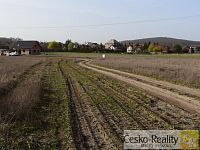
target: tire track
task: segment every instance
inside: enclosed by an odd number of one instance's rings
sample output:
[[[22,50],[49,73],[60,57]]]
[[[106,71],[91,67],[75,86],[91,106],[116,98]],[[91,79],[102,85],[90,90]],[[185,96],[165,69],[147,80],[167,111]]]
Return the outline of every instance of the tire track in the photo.
[[[111,97],[116,104],[123,109],[123,111],[127,113],[129,116],[130,117],[137,121],[138,125],[144,129],[148,129],[152,128],[152,124],[150,114],[159,119],[157,120],[155,120],[152,118],[154,121],[161,121],[158,126],[162,126],[166,128],[165,124],[168,124],[168,129],[172,125],[171,120],[167,119],[166,118],[166,117],[159,113],[153,110],[149,107],[139,100],[137,96],[133,99],[121,92],[122,91],[117,90],[115,86],[112,86],[106,85],[102,83],[102,79],[100,79],[98,83],[98,81],[95,81],[94,76],[90,76],[89,74],[84,75],[78,68],[74,68],[75,70],[84,76],[89,76],[87,79],[92,83],[94,84],[96,88],[97,88],[107,95],[107,96]],[[148,114],[146,114],[140,110],[146,110],[150,113]],[[90,91],[89,89],[85,92],[90,93]],[[155,124],[154,122],[154,126],[156,126]],[[112,95],[110,94],[111,92],[112,94]],[[139,114],[139,116],[136,115]]]
[[[103,70],[98,68],[99,69],[84,63],[88,61],[83,61],[85,62],[80,62],[79,65],[83,67],[94,71],[105,75],[116,79],[127,83],[132,85],[145,91],[151,95],[152,95],[159,98],[160,99],[187,111],[191,113],[198,114],[200,114],[200,107],[198,101],[195,100],[195,99],[180,95],[176,93],[157,87],[132,79],[128,78],[123,75],[119,75],[115,73],[113,73],[107,70],[108,71]]]
[[[71,108],[74,113],[72,115],[73,118],[72,125],[75,128],[73,129],[74,135],[74,139],[76,144],[76,148],[81,150],[84,149],[113,149],[118,149],[112,144],[112,140],[110,138],[107,134],[104,128],[101,124],[96,116],[94,111],[90,105],[87,99],[87,95],[84,94],[84,91],[81,91],[81,87],[71,74],[66,75],[65,71],[63,67],[60,67],[62,73],[64,77],[67,81],[69,88],[69,93],[71,101]]]
[[[151,96],[146,94],[144,91],[141,91],[131,86],[132,87],[127,87],[126,83],[117,82],[113,79],[105,76],[103,75],[99,76],[94,72],[92,72],[87,69],[82,70],[81,68],[77,66],[77,68],[75,65],[75,69],[81,74],[81,73],[88,77],[92,83],[93,82],[99,88],[103,90],[107,95],[111,95],[112,92],[112,96],[116,97],[116,101],[118,99],[122,106],[126,106],[127,109],[131,109],[129,110],[132,111],[136,108],[135,107],[132,103],[138,103],[142,110],[144,108],[153,115],[163,120],[160,125],[162,125],[163,121],[169,124],[170,125],[174,126],[175,129],[195,129],[199,127],[198,122],[199,118],[197,115],[191,114],[179,108],[162,101],[158,99],[158,100]],[[150,114],[146,114],[147,119],[148,118]],[[140,114],[143,115],[145,118],[145,114]],[[138,111],[141,112],[140,108]]]
[[[122,71],[108,68],[103,67],[92,64],[90,63],[93,61],[86,60],[85,63],[86,64],[89,66],[100,69],[111,72],[116,73],[120,75],[123,75],[138,81],[142,82],[155,86],[168,90],[173,91],[177,93],[179,93],[183,95],[190,96],[196,98],[200,98],[200,89],[197,89],[184,86],[175,84],[169,82],[157,80],[149,77],[138,75],[135,74]]]

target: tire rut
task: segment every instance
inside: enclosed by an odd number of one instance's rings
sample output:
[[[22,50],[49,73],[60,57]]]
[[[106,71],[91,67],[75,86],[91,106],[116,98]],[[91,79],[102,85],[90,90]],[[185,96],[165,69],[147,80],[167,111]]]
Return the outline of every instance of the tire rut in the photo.
[[[107,87],[100,81],[102,83],[99,83],[96,81],[91,77],[90,79],[88,78],[94,85],[95,83],[97,87],[106,94],[106,95],[112,97],[113,100],[118,106],[122,108],[124,112],[126,112],[129,116],[135,120],[136,120],[139,125],[140,126],[144,129],[148,128],[148,129],[152,128],[152,123],[149,123],[150,120],[146,122],[144,121],[145,120],[147,120],[148,117],[149,119],[149,114],[143,114],[138,112],[141,111],[142,108],[138,109],[140,110],[136,110],[140,107],[143,107],[143,109],[144,109],[148,110],[150,114],[152,114],[158,118],[160,118],[157,120],[162,120],[164,121],[160,122],[159,126],[163,125],[163,127],[166,126],[162,123],[165,122],[170,125],[171,125],[171,121],[166,119],[165,117],[151,109],[138,100],[137,101],[138,97],[134,98],[136,99],[131,99],[131,98],[124,94],[119,91],[116,90],[115,87]],[[136,109],[133,107],[128,107],[130,106],[129,104],[133,105],[133,102],[137,104]],[[79,74],[83,74],[80,70],[76,69],[77,72],[79,72]],[[123,98],[126,101],[122,101]],[[112,96],[111,95],[110,93],[113,93]],[[138,114],[139,114],[139,116],[135,115]],[[89,90],[86,91],[89,92]],[[141,120],[143,120],[143,121],[141,122]],[[132,103],[127,103],[130,102]],[[145,118],[143,119],[140,118]],[[88,74],[87,76],[89,76]]]
[[[130,79],[122,75],[118,75],[118,74],[107,71],[90,66],[86,64],[84,63],[86,62],[80,62],[79,65],[83,67],[94,71],[105,75],[116,79],[127,83],[132,85],[136,87],[145,91],[151,95],[152,95],[161,99],[164,101],[176,106],[185,110],[191,113],[198,114],[200,114],[200,107],[198,102],[192,98],[191,98],[184,96],[178,94],[167,90],[144,83],[139,81],[133,80],[135,79]]]
[[[109,137],[103,127],[99,122],[99,121],[96,117],[88,101],[84,96],[85,96],[82,90],[82,92],[81,92],[78,86],[80,86],[69,73],[67,76],[66,74],[60,63],[60,68],[62,73],[68,84],[70,98],[71,108],[71,112],[73,112],[72,117],[72,121],[71,123],[74,128],[73,130],[74,138],[76,144],[76,148],[81,150],[84,149],[117,149],[112,143],[112,141],[110,141]]]
[[[108,68],[91,64],[92,61],[86,60],[85,64],[89,66],[90,66],[107,71],[108,71],[119,74],[119,75],[123,75],[125,76],[141,82],[142,82],[158,87],[168,90],[169,90],[176,93],[181,93],[179,94],[183,95],[196,98],[196,99],[200,98],[200,89],[197,89],[184,86],[175,84],[169,82],[158,80],[148,77],[135,74],[122,71]]]

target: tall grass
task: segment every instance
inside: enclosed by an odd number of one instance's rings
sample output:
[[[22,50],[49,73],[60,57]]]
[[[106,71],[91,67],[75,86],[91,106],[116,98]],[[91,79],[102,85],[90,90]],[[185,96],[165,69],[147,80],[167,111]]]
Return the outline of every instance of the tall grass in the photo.
[[[109,57],[109,58],[105,60],[99,59],[95,59],[94,62],[95,63],[99,65],[117,69],[142,75],[154,77],[159,79],[166,80],[172,82],[189,85],[189,86],[200,87],[200,69],[199,65],[200,63],[200,59],[196,58],[172,58],[168,57],[164,58],[154,57],[131,57],[133,58],[127,57],[122,57],[124,56],[120,57]]]
[[[28,69],[37,64],[45,60],[44,58],[34,57],[0,57],[0,98],[1,96],[1,95],[6,93],[8,90],[12,89],[14,85],[21,75],[23,75]]]
[[[1,55],[0,60],[0,85],[4,84],[10,81],[14,80],[20,75],[25,72],[28,68],[40,62],[44,58],[34,57],[2,57]]]
[[[0,134],[7,133],[7,131],[15,120],[18,120],[27,119],[29,118],[25,118],[33,106],[40,100],[41,83],[41,79],[43,72],[44,67],[45,69],[45,64],[41,64],[41,65],[31,69],[26,77],[24,77],[25,79],[18,83],[15,88],[11,89],[9,89],[9,92],[5,95],[0,95]],[[0,71],[0,75],[7,74],[8,74],[8,78],[5,78],[7,82],[3,81],[5,85],[9,86],[11,80],[9,75],[12,71],[10,70],[14,70],[13,74],[19,74],[18,76],[28,69],[28,68],[36,63],[40,63],[41,59],[37,59],[24,58],[24,60],[21,59],[23,58],[7,58],[2,61],[2,58],[1,61],[1,69],[6,68],[6,65],[8,69],[2,73]],[[14,64],[16,64],[16,68],[15,69]],[[11,62],[14,61],[16,62]]]
[[[36,118],[32,118],[31,115],[33,107],[37,105],[37,103],[41,101],[41,87],[42,89],[41,81],[45,65],[41,65],[43,66],[37,66],[39,67],[33,69],[31,74],[28,76],[6,95],[0,98],[0,146],[4,149],[16,149],[16,145],[20,147],[21,142],[23,141],[27,142],[28,140],[25,134],[26,132],[26,134],[32,129],[26,128],[25,124]],[[27,147],[24,149],[28,149]],[[22,137],[25,136],[26,138]]]

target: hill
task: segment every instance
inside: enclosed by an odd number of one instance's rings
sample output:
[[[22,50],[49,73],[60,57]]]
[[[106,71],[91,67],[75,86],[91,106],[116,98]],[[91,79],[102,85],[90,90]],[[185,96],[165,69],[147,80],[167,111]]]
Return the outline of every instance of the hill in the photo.
[[[181,39],[172,38],[164,37],[156,37],[154,38],[147,38],[143,39],[131,40],[122,41],[120,42],[124,44],[135,43],[133,44],[139,43],[144,44],[145,42],[148,43],[148,42],[155,43],[159,43],[164,44],[170,46],[175,45],[173,44],[178,44],[182,46],[198,45],[200,45],[200,41],[193,41]]]

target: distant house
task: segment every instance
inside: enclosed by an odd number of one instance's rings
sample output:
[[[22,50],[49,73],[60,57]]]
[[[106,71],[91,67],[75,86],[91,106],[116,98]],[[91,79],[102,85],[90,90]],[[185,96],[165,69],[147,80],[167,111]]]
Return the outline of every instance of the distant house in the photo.
[[[189,51],[189,53],[200,53],[200,45],[192,45],[194,46],[190,46]]]
[[[162,44],[159,45],[161,50],[163,54],[166,54],[170,52],[170,47],[166,45]]]
[[[86,47],[87,47],[91,49],[99,49],[100,47],[98,44],[98,43],[87,42],[85,43]]]
[[[9,46],[0,46],[0,55],[9,55]]]
[[[185,53],[190,53],[190,46],[185,46],[182,48],[182,52]]]
[[[20,54],[23,55],[39,55],[42,50],[42,48],[39,42],[37,41],[18,41],[16,44],[14,49]]]
[[[131,45],[127,47],[127,53],[133,53],[133,47]]]
[[[132,53],[136,54],[143,53],[143,49],[144,45],[142,44],[130,44],[127,48],[127,53]]]
[[[106,43],[105,44],[105,49],[112,50],[116,51],[120,49],[120,44],[117,40],[113,39],[112,39]]]

